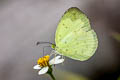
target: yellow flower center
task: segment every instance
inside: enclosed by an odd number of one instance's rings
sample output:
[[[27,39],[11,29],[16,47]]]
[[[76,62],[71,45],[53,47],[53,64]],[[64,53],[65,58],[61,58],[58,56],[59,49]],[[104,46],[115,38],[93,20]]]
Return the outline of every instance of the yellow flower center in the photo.
[[[47,55],[43,57],[38,59],[37,62],[37,64],[41,66],[42,67],[49,66],[49,60],[50,56],[48,55]]]

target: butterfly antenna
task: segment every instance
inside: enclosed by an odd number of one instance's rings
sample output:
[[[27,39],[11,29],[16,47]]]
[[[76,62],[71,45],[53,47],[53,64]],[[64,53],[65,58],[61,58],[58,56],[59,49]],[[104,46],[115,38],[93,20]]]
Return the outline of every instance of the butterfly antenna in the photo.
[[[50,42],[37,42],[36,44],[37,46],[41,44],[48,44],[52,45],[52,43]]]

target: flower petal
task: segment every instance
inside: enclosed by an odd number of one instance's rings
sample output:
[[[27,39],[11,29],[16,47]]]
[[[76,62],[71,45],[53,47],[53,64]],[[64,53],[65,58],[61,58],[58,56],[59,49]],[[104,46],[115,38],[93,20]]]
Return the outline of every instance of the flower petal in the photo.
[[[55,57],[49,61],[50,66],[51,65],[62,56],[57,56]]]
[[[35,69],[41,69],[40,65],[36,65],[32,68]]]
[[[57,56],[52,59],[51,60],[51,61],[54,60],[60,59],[61,56]]]
[[[62,56],[58,56],[49,61],[50,66],[51,65],[55,64],[59,64],[65,61],[63,60],[65,59],[58,59]]]
[[[48,69],[49,69],[48,66],[47,67],[43,67],[38,73],[40,75],[47,73]]]
[[[53,64],[59,64],[64,62],[64,59],[60,59],[56,60]]]

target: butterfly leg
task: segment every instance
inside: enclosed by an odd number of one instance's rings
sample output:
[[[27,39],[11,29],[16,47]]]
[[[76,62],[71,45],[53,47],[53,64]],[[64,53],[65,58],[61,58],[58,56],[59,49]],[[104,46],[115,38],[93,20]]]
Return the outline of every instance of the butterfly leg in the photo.
[[[52,50],[50,54],[50,56],[55,55],[56,54],[54,50]]]
[[[52,46],[43,46],[43,55],[44,57],[45,48],[50,47]]]
[[[65,57],[62,55],[61,54],[62,58],[63,59],[65,60]],[[64,63],[61,64],[64,65]]]

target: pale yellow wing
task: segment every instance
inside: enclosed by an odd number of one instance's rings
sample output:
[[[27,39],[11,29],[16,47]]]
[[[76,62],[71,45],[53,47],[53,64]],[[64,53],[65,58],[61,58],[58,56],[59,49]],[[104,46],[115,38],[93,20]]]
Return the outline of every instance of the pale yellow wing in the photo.
[[[98,42],[96,34],[93,29],[91,29],[89,20],[85,14],[78,9],[79,8],[74,7],[74,8],[67,9],[69,10],[64,14],[59,23],[57,28],[55,37],[56,49],[55,47],[56,51],[57,51],[61,54],[70,58],[77,60],[83,61],[89,59],[95,52],[97,48],[98,44]]]

